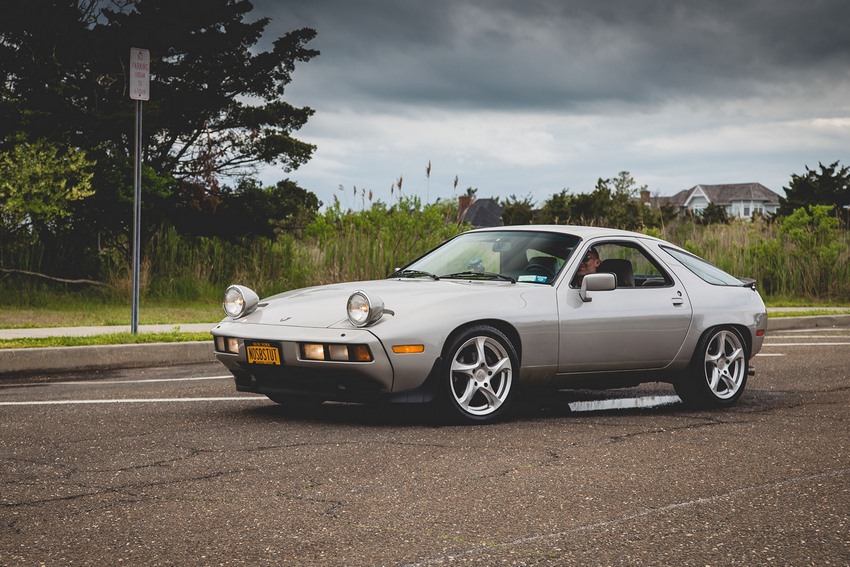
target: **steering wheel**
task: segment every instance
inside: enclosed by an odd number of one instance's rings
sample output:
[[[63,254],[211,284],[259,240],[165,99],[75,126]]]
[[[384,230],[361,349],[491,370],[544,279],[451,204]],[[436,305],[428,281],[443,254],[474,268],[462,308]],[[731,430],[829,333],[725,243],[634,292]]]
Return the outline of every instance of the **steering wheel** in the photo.
[[[527,265],[523,271],[523,272],[528,273],[535,275],[540,275],[545,276],[549,279],[553,279],[555,277],[555,273],[543,265],[532,263]]]

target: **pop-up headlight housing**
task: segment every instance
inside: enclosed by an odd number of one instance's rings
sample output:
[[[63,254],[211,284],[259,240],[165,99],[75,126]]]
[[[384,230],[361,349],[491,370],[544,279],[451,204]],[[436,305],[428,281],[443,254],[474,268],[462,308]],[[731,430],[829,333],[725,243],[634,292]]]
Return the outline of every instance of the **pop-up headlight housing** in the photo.
[[[365,327],[379,320],[382,316],[384,312],[384,304],[382,300],[376,296],[369,296],[363,291],[357,291],[349,297],[347,304],[347,313],[349,321],[357,327]]]
[[[237,319],[251,313],[256,309],[259,302],[259,297],[254,291],[244,286],[236,285],[231,285],[226,290],[223,301],[223,308],[226,314],[233,319]]]

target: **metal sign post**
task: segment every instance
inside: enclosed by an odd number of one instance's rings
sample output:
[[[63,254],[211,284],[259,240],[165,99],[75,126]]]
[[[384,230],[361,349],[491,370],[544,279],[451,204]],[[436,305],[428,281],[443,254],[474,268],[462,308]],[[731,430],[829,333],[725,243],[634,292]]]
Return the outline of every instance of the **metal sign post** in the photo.
[[[149,100],[150,54],[147,49],[131,48],[130,53],[130,98],[135,100],[135,127],[134,131],[135,149],[134,172],[134,195],[133,244],[133,298],[131,324],[131,334],[138,334],[139,315],[140,275],[141,207],[142,140],[142,101]]]

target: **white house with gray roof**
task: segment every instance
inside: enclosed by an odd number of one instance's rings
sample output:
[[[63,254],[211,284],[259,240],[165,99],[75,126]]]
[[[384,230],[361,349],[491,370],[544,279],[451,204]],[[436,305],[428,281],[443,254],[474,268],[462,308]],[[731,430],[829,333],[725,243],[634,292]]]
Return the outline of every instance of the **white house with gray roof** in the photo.
[[[742,183],[744,184],[697,185],[690,189],[682,191],[668,198],[655,198],[657,206],[667,203],[678,207],[681,212],[690,211],[698,215],[710,204],[724,207],[730,218],[750,219],[754,213],[769,215],[775,213],[779,206],[779,195],[766,187],[759,183]]]

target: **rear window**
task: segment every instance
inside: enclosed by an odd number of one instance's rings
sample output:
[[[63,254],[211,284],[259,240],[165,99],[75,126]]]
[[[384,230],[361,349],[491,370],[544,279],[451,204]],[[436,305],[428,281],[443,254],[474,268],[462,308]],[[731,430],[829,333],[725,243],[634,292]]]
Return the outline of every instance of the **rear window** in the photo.
[[[678,261],[697,276],[708,283],[715,285],[738,286],[744,285],[743,281],[727,273],[719,268],[696,256],[684,251],[662,246],[662,249]]]

